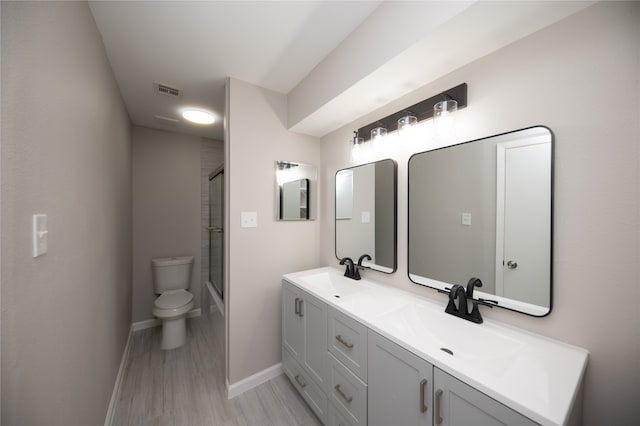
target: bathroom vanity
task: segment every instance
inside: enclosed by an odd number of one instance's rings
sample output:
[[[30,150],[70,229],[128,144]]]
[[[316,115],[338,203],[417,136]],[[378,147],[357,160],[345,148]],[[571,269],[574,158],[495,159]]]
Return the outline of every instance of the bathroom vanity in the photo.
[[[582,381],[588,358],[586,350],[490,320],[479,325],[445,314],[444,307],[418,295],[384,285],[365,278],[357,282],[344,277],[340,269],[327,267],[284,275],[282,283],[282,362],[284,372],[325,425],[448,425],[578,425],[581,419]]]

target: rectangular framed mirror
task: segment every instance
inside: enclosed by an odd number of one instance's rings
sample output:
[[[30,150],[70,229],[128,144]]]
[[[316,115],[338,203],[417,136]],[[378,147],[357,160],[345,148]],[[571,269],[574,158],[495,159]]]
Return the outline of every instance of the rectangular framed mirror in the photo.
[[[275,191],[276,197],[276,210],[275,214],[278,221],[298,221],[311,220],[315,218],[315,210],[313,206],[311,194],[315,193],[316,177],[316,166],[287,161],[276,161],[276,187]]]
[[[454,284],[465,285],[471,277],[481,278],[483,286],[474,293],[475,297],[484,299],[501,307],[534,316],[544,316],[550,313],[552,305],[553,134],[547,127],[537,126],[412,155],[409,161],[408,172],[409,177],[408,272],[412,282],[442,290],[448,289]]]
[[[371,256],[371,261],[363,260],[363,266],[386,273],[394,273],[397,265],[397,254],[396,250],[397,240],[397,166],[394,160],[388,159],[340,170],[336,173],[335,188],[336,201],[335,206],[335,252],[338,259],[348,257],[356,261],[365,254]]]

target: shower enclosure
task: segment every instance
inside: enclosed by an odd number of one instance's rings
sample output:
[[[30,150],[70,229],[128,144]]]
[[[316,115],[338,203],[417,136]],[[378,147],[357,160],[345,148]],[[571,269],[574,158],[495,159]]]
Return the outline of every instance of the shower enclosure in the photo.
[[[221,167],[209,175],[209,224],[208,228],[209,232],[209,281],[221,300],[224,300],[224,288],[223,281],[224,273],[223,269],[224,263],[224,168]]]

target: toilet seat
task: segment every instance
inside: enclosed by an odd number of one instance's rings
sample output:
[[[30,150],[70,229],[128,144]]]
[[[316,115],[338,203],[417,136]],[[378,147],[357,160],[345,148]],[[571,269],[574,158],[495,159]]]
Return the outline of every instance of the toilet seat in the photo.
[[[161,309],[175,309],[183,306],[187,304],[193,300],[193,294],[183,289],[168,291],[163,293],[156,299],[154,304],[156,308]]]
[[[153,314],[157,317],[163,319],[173,318],[179,316],[184,315],[194,307],[193,294],[185,290],[181,289],[179,290],[174,290],[163,293],[155,300]]]

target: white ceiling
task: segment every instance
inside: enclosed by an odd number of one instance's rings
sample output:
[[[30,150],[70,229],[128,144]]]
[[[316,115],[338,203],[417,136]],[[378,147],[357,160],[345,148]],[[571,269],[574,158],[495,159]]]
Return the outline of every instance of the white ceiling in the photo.
[[[179,119],[180,123],[172,129],[180,132],[219,139],[223,139],[222,118],[224,111],[224,86],[226,78],[230,76],[281,93],[288,93],[355,28],[377,7],[380,1],[308,1],[292,2],[202,1],[198,2],[162,1],[91,1],[90,6],[131,119],[134,124],[155,128],[173,128],[156,122],[155,115]],[[199,107],[214,112],[218,122],[212,126],[191,125],[179,116],[180,109],[186,106]],[[153,93],[154,80],[183,90],[181,98],[175,99]]]
[[[321,136],[453,70],[583,9],[593,1],[421,1],[237,1],[90,1],[90,5],[132,122],[138,125],[219,139],[223,139],[224,88],[228,76],[288,95],[290,130]],[[218,118],[212,127],[189,124],[180,115],[181,109],[188,106],[211,110]],[[156,94],[153,89],[154,80],[181,89],[183,94],[178,99]],[[154,120],[155,115],[181,120],[175,126]]]

